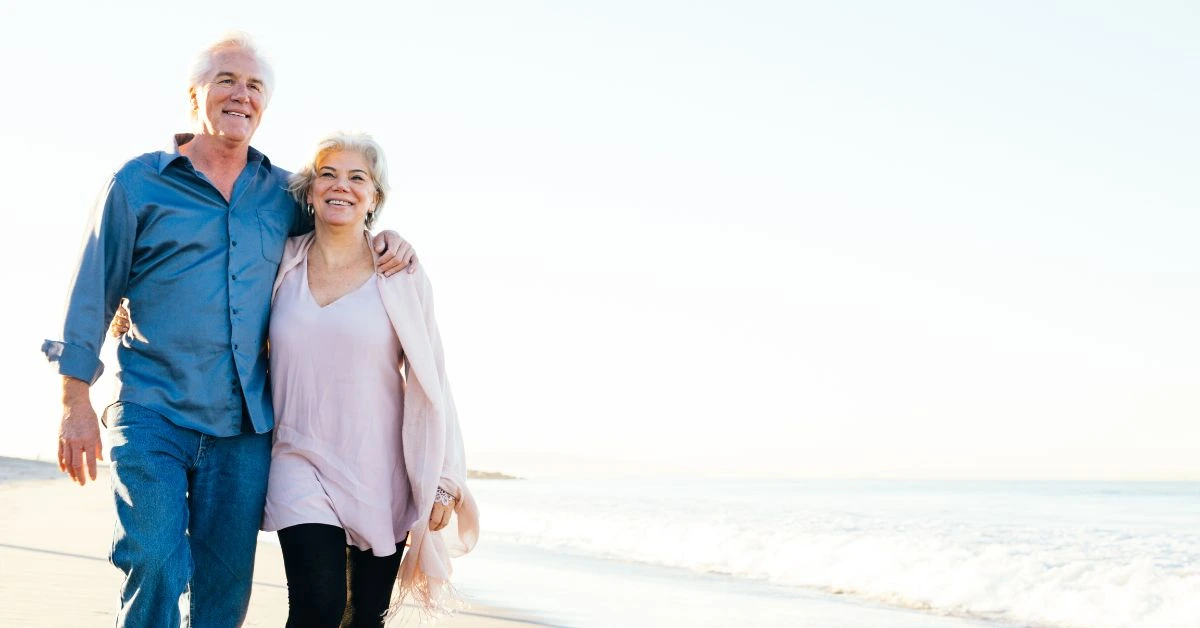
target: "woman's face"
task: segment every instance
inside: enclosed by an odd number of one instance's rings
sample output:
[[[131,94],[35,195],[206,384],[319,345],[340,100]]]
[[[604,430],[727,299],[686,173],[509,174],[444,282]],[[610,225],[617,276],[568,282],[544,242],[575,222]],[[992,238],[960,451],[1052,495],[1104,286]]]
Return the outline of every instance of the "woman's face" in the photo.
[[[316,221],[331,226],[357,225],[362,228],[368,212],[374,209],[376,201],[376,186],[371,175],[369,162],[364,155],[353,151],[330,151],[321,156],[316,165],[316,176],[308,194],[308,202],[313,205]]]

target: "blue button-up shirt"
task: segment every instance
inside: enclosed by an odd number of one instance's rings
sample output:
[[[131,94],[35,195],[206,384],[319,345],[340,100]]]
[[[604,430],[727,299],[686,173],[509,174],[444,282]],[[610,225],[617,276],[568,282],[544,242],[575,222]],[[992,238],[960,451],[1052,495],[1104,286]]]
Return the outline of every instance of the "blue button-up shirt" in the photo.
[[[93,384],[104,370],[98,353],[120,298],[127,297],[134,326],[122,339],[117,351],[119,400],[144,406],[163,415],[177,425],[215,436],[228,436],[243,432],[243,400],[254,431],[262,433],[274,427],[266,349],[272,287],[287,235],[312,225],[286,191],[288,172],[273,166],[263,154],[250,147],[248,162],[235,183],[229,202],[176,146],[174,151],[147,153],[128,162],[112,177],[95,210],[77,271],[70,288],[62,341],[46,340],[42,350],[61,373]]]

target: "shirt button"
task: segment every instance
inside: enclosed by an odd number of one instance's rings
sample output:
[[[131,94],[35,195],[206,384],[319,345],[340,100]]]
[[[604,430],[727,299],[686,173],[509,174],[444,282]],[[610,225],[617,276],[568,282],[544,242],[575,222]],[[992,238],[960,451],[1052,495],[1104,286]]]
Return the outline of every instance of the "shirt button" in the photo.
[[[238,244],[236,240],[231,241],[231,243],[232,247],[237,247]]]
[[[230,277],[232,277],[232,280],[236,281],[237,280],[237,276],[238,275],[234,274]]]
[[[231,308],[231,313],[235,315],[238,313],[238,309],[236,308]]]
[[[239,346],[238,344],[234,344],[233,347],[234,350],[237,350]]]

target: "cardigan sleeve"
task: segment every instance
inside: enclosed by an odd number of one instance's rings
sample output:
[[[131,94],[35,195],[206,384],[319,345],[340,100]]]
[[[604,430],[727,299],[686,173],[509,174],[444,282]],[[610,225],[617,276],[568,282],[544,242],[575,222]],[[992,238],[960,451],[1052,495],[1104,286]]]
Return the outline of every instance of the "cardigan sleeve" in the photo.
[[[424,322],[437,364],[438,377],[443,388],[440,392],[444,405],[445,415],[445,454],[439,486],[457,497],[461,498],[466,486],[466,474],[465,449],[457,412],[446,371],[443,344],[436,321],[432,287],[428,277],[423,271],[419,271],[418,292],[424,314]]]
[[[431,283],[422,268],[417,273],[418,280],[416,286],[424,317],[424,324],[435,359],[438,376],[441,386],[442,406],[444,410],[445,436],[444,456],[439,487],[457,497],[454,507],[457,533],[445,539],[448,548],[453,556],[459,556],[471,551],[477,542],[479,533],[479,513],[478,506],[466,482],[467,469],[465,458],[465,448],[456,407],[446,372],[443,344],[435,318],[435,311]]]

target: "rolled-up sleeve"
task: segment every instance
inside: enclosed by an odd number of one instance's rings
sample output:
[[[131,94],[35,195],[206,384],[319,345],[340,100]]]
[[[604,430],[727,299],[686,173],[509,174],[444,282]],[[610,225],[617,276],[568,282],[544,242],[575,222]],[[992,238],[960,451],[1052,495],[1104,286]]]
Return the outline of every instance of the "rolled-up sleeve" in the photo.
[[[41,348],[48,360],[55,364],[59,373],[94,384],[104,370],[99,354],[110,321],[128,285],[136,228],[136,218],[126,193],[119,180],[115,176],[99,196],[90,221],[80,260],[70,285],[61,341],[47,339]]]

